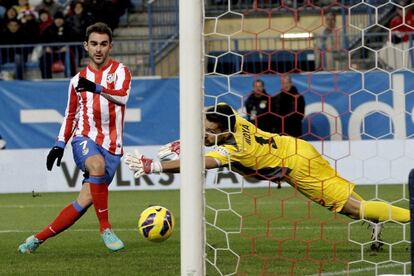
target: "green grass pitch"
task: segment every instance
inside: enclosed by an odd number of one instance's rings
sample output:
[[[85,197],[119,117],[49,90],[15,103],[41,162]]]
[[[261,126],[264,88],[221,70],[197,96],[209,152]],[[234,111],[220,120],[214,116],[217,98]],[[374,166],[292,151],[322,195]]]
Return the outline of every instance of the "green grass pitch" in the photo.
[[[370,252],[369,247],[370,231],[360,222],[352,224],[348,233],[348,223],[353,221],[341,215],[334,214],[317,205],[310,202],[291,188],[277,189],[273,187],[254,189],[206,190],[206,201],[209,206],[206,210],[206,235],[208,242],[206,253],[208,260],[207,275],[219,275],[217,268],[224,275],[234,273],[237,262],[236,254],[240,256],[239,268],[235,275],[317,275],[321,271],[327,275],[343,275],[347,269],[350,275],[372,275],[390,273],[409,273],[410,257],[409,226],[386,223],[382,238],[388,243],[381,252]],[[30,194],[0,194],[0,275],[18,275],[22,274],[43,275],[180,275],[180,228],[179,191],[132,191],[118,192],[110,191],[110,217],[113,228],[126,245],[125,250],[111,254],[100,239],[93,207],[70,229],[44,243],[34,254],[22,255],[17,252],[17,246],[28,236],[46,226],[66,204],[75,199],[77,193],[43,193],[35,197]],[[139,213],[151,204],[163,205],[172,211],[176,219],[176,227],[171,239],[161,243],[151,243],[139,236],[136,227]],[[374,186],[357,187],[358,192],[367,199],[377,197],[407,208],[409,202],[397,200],[407,194],[402,185],[381,185],[376,191]],[[355,241],[349,243],[348,236]]]

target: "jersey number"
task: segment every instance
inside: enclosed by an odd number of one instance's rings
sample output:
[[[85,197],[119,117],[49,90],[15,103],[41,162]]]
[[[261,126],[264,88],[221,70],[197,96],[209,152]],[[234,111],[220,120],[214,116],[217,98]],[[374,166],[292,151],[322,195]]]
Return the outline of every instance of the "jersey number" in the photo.
[[[86,150],[87,145],[87,141],[85,141],[87,140],[83,141],[79,144],[83,147],[82,148],[83,151]]]
[[[271,146],[275,149],[277,149],[277,146],[273,138],[265,139],[264,138],[259,136],[255,136],[255,138],[256,142],[262,145],[267,145],[271,144]],[[270,141],[271,139],[271,143]]]

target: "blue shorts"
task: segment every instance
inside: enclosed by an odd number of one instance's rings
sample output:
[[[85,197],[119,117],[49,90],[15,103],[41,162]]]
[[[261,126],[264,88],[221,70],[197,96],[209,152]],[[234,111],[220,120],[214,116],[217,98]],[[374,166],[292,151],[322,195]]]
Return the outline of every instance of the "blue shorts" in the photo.
[[[99,145],[97,145],[94,141],[87,137],[79,136],[75,136],[72,141],[72,147],[74,160],[78,168],[87,174],[85,164],[86,159],[94,155],[100,154],[104,158],[105,162],[105,182],[108,186],[111,182],[120,163],[121,159],[121,155],[114,155]],[[88,177],[84,175],[84,177]]]

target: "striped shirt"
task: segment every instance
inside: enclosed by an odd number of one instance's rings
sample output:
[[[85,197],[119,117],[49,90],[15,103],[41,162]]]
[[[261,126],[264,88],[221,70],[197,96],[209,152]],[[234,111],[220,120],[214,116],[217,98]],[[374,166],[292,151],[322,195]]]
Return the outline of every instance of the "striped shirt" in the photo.
[[[64,119],[58,137],[57,145],[65,145],[72,136],[83,136],[91,139],[111,153],[119,155],[123,153],[123,132],[125,113],[125,109],[131,87],[131,75],[129,69],[121,63],[111,59],[102,69],[98,71],[89,66],[86,67],[71,79],[68,91],[68,101]],[[86,92],[77,93],[75,90],[79,81],[79,77],[83,77],[102,86],[102,90],[101,94]]]

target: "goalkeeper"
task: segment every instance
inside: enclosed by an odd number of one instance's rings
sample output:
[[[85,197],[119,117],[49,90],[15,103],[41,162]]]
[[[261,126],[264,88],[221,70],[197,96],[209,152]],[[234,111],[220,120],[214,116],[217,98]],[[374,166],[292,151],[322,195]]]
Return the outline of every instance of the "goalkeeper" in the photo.
[[[205,169],[211,169],[221,167],[229,167],[232,171],[248,177],[277,182],[283,180],[287,182],[311,200],[335,212],[343,214],[354,219],[365,219],[372,222],[373,232],[372,238],[375,242],[370,246],[374,250],[378,250],[383,245],[379,240],[382,224],[376,223],[391,220],[403,223],[409,222],[410,218],[409,210],[378,201],[366,201],[354,191],[355,185],[340,176],[311,144],[303,140],[287,136],[283,136],[262,131],[240,116],[227,104],[221,104],[206,109],[205,132],[205,146],[214,146],[212,150],[205,155]],[[158,173],[178,173],[181,169],[179,160],[160,161],[152,160],[136,152],[134,154],[128,153],[124,161],[134,173],[134,177],[137,178],[145,174]],[[169,154],[179,156],[179,142],[174,142],[161,149],[159,157],[163,160]]]

